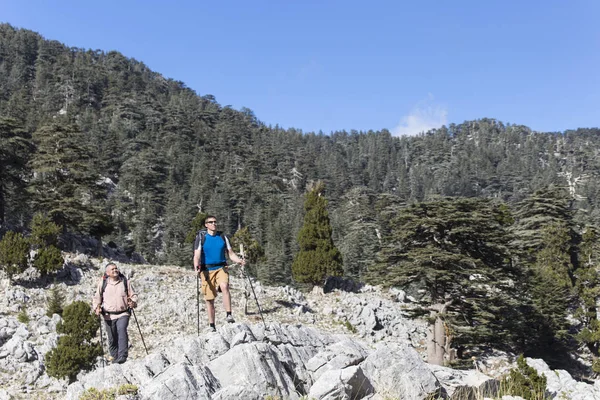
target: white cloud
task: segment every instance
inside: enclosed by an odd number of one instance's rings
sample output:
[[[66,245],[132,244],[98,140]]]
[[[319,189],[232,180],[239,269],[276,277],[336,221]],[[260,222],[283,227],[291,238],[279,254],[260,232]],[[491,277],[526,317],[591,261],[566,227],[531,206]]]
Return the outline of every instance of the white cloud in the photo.
[[[412,109],[408,115],[403,116],[400,123],[391,131],[394,136],[401,136],[405,135],[410,136],[419,134],[419,133],[428,131],[432,129],[439,128],[447,123],[447,118],[448,112],[446,108],[440,105],[435,105],[433,95],[429,94],[427,98],[421,101]]]

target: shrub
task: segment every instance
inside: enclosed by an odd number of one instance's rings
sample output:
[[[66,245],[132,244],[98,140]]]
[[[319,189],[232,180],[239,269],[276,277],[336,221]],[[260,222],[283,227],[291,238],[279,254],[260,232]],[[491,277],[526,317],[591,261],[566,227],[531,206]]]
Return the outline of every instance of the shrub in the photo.
[[[110,400],[115,399],[115,389],[107,389],[99,390],[93,387],[91,387],[84,392],[79,398],[79,400]]]
[[[136,385],[128,384],[124,384],[115,390],[114,388],[99,390],[93,387],[88,389],[80,396],[79,400],[111,400],[116,398],[116,396],[127,395],[134,395],[138,393],[138,388]]]
[[[344,325],[348,331],[353,332],[351,333],[356,333],[357,331],[357,330],[347,319],[344,323]]]
[[[528,366],[522,354],[517,360],[517,368],[511,369],[509,376],[503,379],[500,386],[504,387],[507,395],[519,396],[527,400],[541,400],[545,399],[545,396],[547,380],[545,376],[540,376],[534,368]]]
[[[102,355],[102,351],[100,344],[82,343],[71,336],[67,335],[59,338],[57,347],[46,354],[46,364],[47,374],[52,377],[61,378],[68,378],[70,382],[74,381],[78,373],[83,370],[91,370],[95,364],[96,358]]]
[[[82,342],[88,342],[95,338],[100,324],[99,319],[97,316],[91,313],[91,308],[89,304],[83,301],[75,301],[64,308],[62,316],[63,320],[57,326],[57,331],[58,333],[72,336]]]
[[[27,267],[27,262],[29,250],[29,244],[26,238],[22,234],[10,231],[8,231],[0,241],[0,267],[2,267],[10,279],[14,275],[23,272]]]
[[[46,362],[47,374],[53,377],[60,378],[67,377],[71,382],[74,381],[78,373],[83,370],[90,370],[94,366],[96,358],[102,355],[102,350],[100,344],[91,342],[95,337],[99,327],[99,321],[97,317],[92,314],[90,306],[86,303],[82,301],[76,301],[65,307],[63,311],[63,321],[57,325],[57,332],[66,335],[59,338],[57,347],[46,354]]]
[[[48,301],[48,306],[46,314],[48,317],[52,317],[54,313],[55,314],[62,315],[63,311],[63,306],[65,297],[62,291],[59,286],[55,285],[50,290],[50,297]]]
[[[34,215],[31,226],[31,235],[30,239],[31,243],[34,247],[41,248],[57,244],[60,231],[60,227],[56,224],[48,217],[38,213]]]
[[[122,384],[117,390],[117,395],[123,395],[132,394],[134,395],[138,393],[138,388],[136,385],[130,384]]]
[[[50,246],[39,249],[34,259],[33,264],[36,269],[43,275],[51,273],[62,268],[64,261],[61,252],[56,246],[50,245]]]
[[[22,323],[25,324],[29,323],[30,319],[29,315],[28,315],[26,307],[23,307],[19,313],[17,317],[17,320]]]

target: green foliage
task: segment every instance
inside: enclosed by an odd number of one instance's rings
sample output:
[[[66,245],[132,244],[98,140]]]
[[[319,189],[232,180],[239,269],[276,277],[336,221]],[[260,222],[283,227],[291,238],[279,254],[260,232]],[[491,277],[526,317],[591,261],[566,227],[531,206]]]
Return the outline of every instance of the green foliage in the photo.
[[[24,208],[25,190],[28,173],[27,162],[33,146],[32,145],[30,135],[25,131],[20,123],[15,119],[0,116],[0,225],[4,225],[7,218],[9,223],[16,223],[23,214]]]
[[[99,390],[93,387],[86,390],[79,398],[79,400],[114,400],[117,396],[128,395],[136,395],[138,391],[138,386],[131,384],[123,384],[116,389],[112,388]]]
[[[31,225],[31,229],[30,242],[34,248],[42,248],[48,246],[56,246],[58,242],[58,236],[60,233],[61,228],[48,217],[40,213],[36,213],[33,217]]]
[[[357,330],[347,319],[344,323],[344,325],[348,331],[350,331],[352,333],[356,333],[357,331]]]
[[[39,249],[37,253],[34,258],[33,265],[42,275],[46,275],[56,271],[62,268],[64,261],[61,251],[55,246],[53,245]]]
[[[550,186],[545,189],[537,191],[517,204],[515,208],[515,223],[512,227],[513,238],[511,245],[515,248],[521,263],[528,271],[526,285],[529,300],[521,307],[529,309],[530,316],[528,325],[521,333],[528,354],[544,359],[551,365],[557,365],[565,356],[570,344],[568,315],[576,306],[574,284],[576,243],[577,238],[573,228],[574,223],[568,195],[565,190]]]
[[[26,238],[20,233],[10,231],[5,234],[0,242],[0,266],[7,274],[11,279],[13,275],[23,272],[27,267],[27,263],[29,251],[29,244]]]
[[[113,388],[109,389],[105,389],[99,390],[93,387],[91,387],[82,393],[78,400],[112,400],[116,398],[116,390]]]
[[[59,378],[67,377],[72,382],[80,371],[85,370],[90,370],[94,365],[97,357],[102,356],[102,350],[100,344],[96,343],[92,343],[92,339],[96,336],[100,323],[97,317],[91,313],[90,305],[82,301],[76,301],[65,307],[63,311],[63,321],[57,325],[57,332],[65,335],[59,338],[57,347],[46,354],[46,364],[48,376]]]
[[[67,377],[73,383],[78,373],[83,370],[91,370],[95,364],[96,358],[102,355],[102,350],[99,343],[94,344],[81,342],[72,336],[67,335],[59,337],[57,347],[46,354],[46,366],[48,375],[59,379]]]
[[[202,212],[198,212],[191,222],[191,226],[186,235],[185,239],[185,243],[193,244],[197,234],[199,230],[205,229],[204,222],[208,214]]]
[[[54,285],[50,290],[50,296],[48,301],[46,315],[51,318],[54,314],[62,315],[64,307],[65,296],[59,285]]]
[[[64,308],[62,316],[64,320],[57,325],[57,332],[61,334],[65,334],[73,337],[81,342],[89,342],[96,337],[96,334],[99,328],[99,318],[91,312],[90,305],[83,301],[75,301]]]
[[[82,232],[99,237],[112,231],[110,216],[101,201],[105,193],[103,188],[97,183],[98,177],[93,168],[91,151],[88,142],[78,126],[72,123],[66,118],[60,118],[40,127],[33,136],[38,149],[32,158],[31,164],[35,175],[28,186],[33,198],[33,207],[35,211],[47,213],[50,218],[64,229],[68,228],[75,232]]]
[[[592,363],[592,369],[596,374],[600,374],[600,359],[594,359]]]
[[[125,395],[130,394],[134,395],[138,393],[138,388],[136,385],[130,384],[122,384],[117,390],[117,395]]]
[[[338,222],[336,231],[338,239],[336,243],[340,242],[339,248],[344,260],[344,275],[361,282],[369,265],[373,262],[380,247],[380,241],[378,237],[381,231],[375,204],[377,197],[376,193],[364,187],[354,187],[344,195],[337,213],[333,213],[332,221]]]
[[[251,234],[247,226],[240,229],[232,236],[231,241],[232,248],[236,251],[240,248],[240,245],[243,245],[245,259],[251,264],[254,264],[261,261],[265,261],[265,252],[259,243]]]
[[[519,272],[510,263],[509,237],[501,218],[497,218],[505,211],[489,200],[456,198],[421,203],[397,210],[397,215],[390,223],[390,232],[379,254],[377,263],[370,268],[367,276],[368,282],[388,287],[397,286],[423,295],[422,302],[427,307],[436,306],[440,314],[432,317],[432,322],[441,317],[454,339],[455,345],[480,345],[486,343],[496,346],[508,346],[511,341],[507,324],[519,320],[515,312],[519,300],[516,289],[510,282],[519,282]]]
[[[519,396],[527,400],[542,400],[546,398],[545,394],[547,381],[546,377],[537,373],[537,371],[532,367],[528,366],[522,354],[517,360],[517,368],[511,369],[509,376],[503,379],[501,386],[505,391],[504,395]]]
[[[579,129],[556,134],[537,133],[526,127],[486,118],[448,125],[413,137],[393,137],[388,131],[307,133],[261,123],[249,109],[238,110],[220,105],[212,95],[199,96],[183,83],[163,77],[142,63],[116,52],[74,49],[31,32],[0,23],[0,94],[0,225],[3,230],[26,231],[34,212],[45,213],[68,233],[81,232],[113,241],[129,255],[135,250],[147,260],[190,265],[190,245],[182,245],[197,203],[217,214],[223,231],[230,233],[245,225],[265,250],[265,259],[251,264],[260,280],[270,284],[291,284],[293,256],[305,251],[297,241],[302,224],[302,195],[308,182],[322,178],[326,183],[332,240],[343,257],[345,275],[364,280],[383,244],[389,245],[379,262],[390,261],[389,271],[383,267],[374,275],[400,281],[394,270],[402,270],[411,260],[392,260],[408,254],[397,239],[395,216],[405,204],[436,199],[441,196],[494,198],[506,202],[504,214],[500,205],[495,222],[504,227],[515,220],[511,243],[521,252],[512,265],[527,268],[530,275],[514,281],[519,294],[505,320],[519,322],[509,328],[487,323],[505,310],[505,303],[492,298],[482,311],[483,290],[456,293],[468,313],[467,331],[499,330],[502,337],[518,332],[528,346],[554,334],[543,331],[549,319],[539,313],[559,305],[557,296],[550,296],[546,305],[541,301],[543,279],[535,281],[536,256],[542,245],[542,230],[553,222],[568,222],[569,231],[580,231],[574,226],[599,224],[600,186],[597,179],[583,179],[600,173],[596,149],[600,148],[600,128]],[[592,352],[596,352],[593,292],[596,286],[591,271],[577,271],[589,257],[577,253],[576,239],[569,251],[577,284],[579,315],[584,327],[581,338]],[[428,247],[435,262],[448,263],[466,276],[490,265],[462,249],[479,247],[477,243],[455,241],[453,228],[449,225],[452,235],[439,235],[448,247],[458,246],[448,253],[434,245]],[[453,275],[430,262],[426,279],[409,283],[413,291],[426,283],[434,286],[437,273],[440,290]],[[522,324],[515,314],[530,312],[536,323]],[[544,188],[567,187],[566,173],[574,185],[570,193]],[[427,248],[415,257],[426,265]],[[300,279],[320,281],[322,273]],[[37,149],[33,150],[29,132],[34,132]],[[305,260],[296,272],[314,260]],[[569,210],[582,210],[571,217]]]
[[[315,285],[322,285],[326,276],[341,276],[343,272],[341,254],[334,244],[332,238],[332,230],[327,209],[327,201],[322,195],[324,184],[318,183],[306,196],[304,207],[305,211],[304,223],[298,235],[298,241],[300,249],[296,256],[292,265],[292,272],[294,280],[301,283],[309,283]]]
[[[577,336],[577,340],[581,343],[585,344],[595,357],[600,356],[600,322],[597,318],[597,300],[600,296],[600,277],[597,270],[598,258],[600,255],[600,244],[598,240],[598,232],[596,228],[592,226],[588,226],[584,231],[582,235],[582,242],[580,246],[580,263],[579,267],[576,271],[576,287],[580,304],[576,316],[582,323],[583,327]],[[600,364],[596,359],[592,367],[596,373],[600,373]]]
[[[27,312],[27,308],[25,307],[23,307],[19,313],[17,317],[18,321],[24,324],[28,324],[30,322],[30,318]]]

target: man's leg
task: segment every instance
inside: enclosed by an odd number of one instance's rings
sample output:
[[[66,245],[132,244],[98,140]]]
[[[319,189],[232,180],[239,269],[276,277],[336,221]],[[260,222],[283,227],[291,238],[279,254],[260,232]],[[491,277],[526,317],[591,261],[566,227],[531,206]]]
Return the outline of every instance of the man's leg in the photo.
[[[130,316],[128,315],[118,318],[115,322],[117,333],[118,345],[117,362],[122,363],[126,361],[128,356],[128,325]]]
[[[225,269],[221,269],[217,278],[219,287],[222,293],[223,300],[223,306],[227,314],[226,317],[226,321],[230,323],[236,322],[231,314],[232,307],[231,306],[231,293],[229,287],[229,275]]]
[[[117,336],[116,320],[104,320],[108,340],[108,344],[109,352],[113,360],[117,358],[118,350]]]
[[[209,322],[210,324],[214,324],[215,322],[215,314],[214,299],[210,300],[206,300],[206,306]]]
[[[226,312],[231,312],[231,297],[229,288],[229,284],[225,282],[220,283],[221,292],[222,290],[223,305]]]

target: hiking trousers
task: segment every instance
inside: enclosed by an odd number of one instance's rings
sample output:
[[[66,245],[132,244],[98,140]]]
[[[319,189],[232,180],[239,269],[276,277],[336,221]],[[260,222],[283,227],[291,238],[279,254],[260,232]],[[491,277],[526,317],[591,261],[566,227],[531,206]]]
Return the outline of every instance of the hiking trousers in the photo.
[[[125,315],[113,320],[104,320],[108,338],[108,343],[110,354],[114,359],[123,362],[128,358],[128,335],[127,330],[130,317],[129,315]]]

